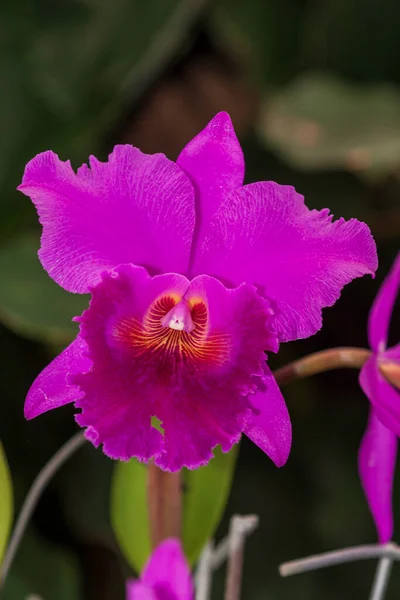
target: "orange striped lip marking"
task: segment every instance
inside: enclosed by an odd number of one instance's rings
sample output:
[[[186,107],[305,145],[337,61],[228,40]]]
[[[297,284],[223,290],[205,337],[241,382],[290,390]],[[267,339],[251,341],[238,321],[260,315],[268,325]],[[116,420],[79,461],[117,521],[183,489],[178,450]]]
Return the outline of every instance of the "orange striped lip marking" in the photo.
[[[229,336],[221,332],[209,332],[209,326],[208,309],[204,301],[199,298],[194,299],[188,302],[172,294],[168,294],[157,299],[150,307],[142,322],[134,318],[124,318],[115,324],[112,333],[113,340],[123,347],[131,349],[135,358],[156,359],[161,369],[168,372],[175,371],[176,365],[184,363],[196,370],[202,366],[221,366],[229,360],[230,350]]]

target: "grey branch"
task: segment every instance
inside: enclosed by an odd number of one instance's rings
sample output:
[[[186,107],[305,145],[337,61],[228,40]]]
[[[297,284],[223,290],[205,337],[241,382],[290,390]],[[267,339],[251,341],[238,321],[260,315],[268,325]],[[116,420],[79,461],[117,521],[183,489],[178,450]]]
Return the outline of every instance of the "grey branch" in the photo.
[[[259,520],[257,515],[234,515],[230,522],[229,534],[219,543],[215,549],[212,540],[207,544],[201,556],[196,574],[196,600],[208,600],[210,596],[213,571],[218,569],[228,559],[228,576],[226,598],[229,591],[229,575],[233,586],[233,580],[240,582],[238,588],[239,591],[242,566],[242,562],[245,539],[257,528]]]
[[[383,600],[385,595],[389,580],[393,563],[393,559],[388,557],[383,557],[379,561],[374,580],[372,589],[371,591],[370,600]]]
[[[83,432],[79,432],[64,444],[52,457],[39,473],[35,479],[25,499],[15,524],[4,558],[0,571],[0,589],[4,585],[6,578],[23,535],[38,501],[47,485],[58,470],[70,457],[79,448],[86,442]]]
[[[377,558],[388,558],[392,560],[400,560],[400,547],[392,541],[386,544],[362,545],[319,554],[281,564],[278,570],[282,576],[287,576],[328,567],[353,561]]]

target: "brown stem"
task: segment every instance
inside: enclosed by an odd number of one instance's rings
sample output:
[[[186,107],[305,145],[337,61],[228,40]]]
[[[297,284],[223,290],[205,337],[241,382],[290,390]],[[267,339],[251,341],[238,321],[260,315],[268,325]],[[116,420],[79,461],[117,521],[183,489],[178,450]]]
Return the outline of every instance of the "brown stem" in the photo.
[[[230,526],[228,542],[228,556],[226,580],[224,600],[240,600],[241,594],[241,587],[243,566],[245,542],[246,538],[258,525],[258,517],[255,515],[240,516],[235,514],[230,521]]]
[[[400,369],[398,363],[387,361],[385,362],[381,362],[379,366],[380,370],[382,374],[391,385],[400,390]]]
[[[231,553],[228,560],[226,584],[224,600],[239,600],[241,595],[241,586],[243,565],[244,553],[244,540],[241,540],[238,544],[236,549]]]
[[[353,368],[360,369],[371,355],[371,351],[366,349],[351,347],[340,347],[314,353],[288,364],[274,372],[275,378],[279,384],[285,384],[297,379],[303,378],[323,372],[340,368]]]
[[[180,537],[181,532],[182,500],[182,494],[180,472],[172,473],[163,471],[151,462],[148,467],[148,504],[152,546],[154,548],[163,540],[169,537]]]

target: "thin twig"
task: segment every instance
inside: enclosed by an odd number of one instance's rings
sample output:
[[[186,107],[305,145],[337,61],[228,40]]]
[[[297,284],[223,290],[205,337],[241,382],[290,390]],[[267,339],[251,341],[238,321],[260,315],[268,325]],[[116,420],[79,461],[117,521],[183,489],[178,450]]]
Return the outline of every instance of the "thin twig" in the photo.
[[[229,555],[228,559],[226,583],[224,600],[239,600],[241,593],[241,585],[243,565],[245,540],[249,532],[254,530],[258,523],[258,517],[255,515],[244,516],[234,515],[231,520],[230,524],[229,539]]]
[[[213,571],[219,569],[224,563],[227,559],[229,555],[229,546],[230,548],[229,539],[229,535],[222,539],[214,550],[212,560]]]
[[[286,384],[293,380],[303,378],[331,370],[341,368],[361,368],[371,355],[371,351],[366,349],[351,347],[339,347],[314,353],[286,365],[274,372],[275,379],[281,384]]]
[[[279,566],[279,571],[282,576],[287,576],[328,567],[353,561],[376,558],[388,557],[392,560],[400,560],[400,547],[394,543],[390,542],[386,544],[363,545],[324,553],[284,563]]]
[[[259,518],[255,515],[248,515],[242,516],[238,515],[234,515],[230,522],[230,530],[228,535],[214,548],[213,540],[208,543],[202,553],[196,575],[196,600],[208,600],[211,588],[212,572],[217,569],[228,559],[230,564],[232,555],[236,555],[233,560],[238,560],[237,553],[243,549],[245,538],[253,532],[258,526]],[[235,570],[240,566],[240,573],[242,568],[236,561]]]
[[[214,550],[212,562],[213,570],[217,570],[227,559],[229,555],[232,547],[230,540],[230,536],[228,535],[220,542]],[[243,536],[248,536],[258,527],[259,519],[257,515],[251,515],[239,516],[235,516],[236,519],[241,518],[241,532]]]
[[[211,590],[213,567],[213,542],[211,539],[207,544],[202,552],[196,573],[196,600],[209,600]]]
[[[370,596],[370,600],[383,600],[385,595],[389,580],[393,563],[393,559],[388,557],[384,557],[379,560]]]
[[[47,485],[54,475],[60,468],[74,453],[77,449],[83,445],[86,440],[84,433],[80,431],[70,439],[58,450],[41,470],[35,479],[25,499],[19,514],[4,557],[0,572],[0,588],[4,585],[6,578],[23,535],[39,499]]]

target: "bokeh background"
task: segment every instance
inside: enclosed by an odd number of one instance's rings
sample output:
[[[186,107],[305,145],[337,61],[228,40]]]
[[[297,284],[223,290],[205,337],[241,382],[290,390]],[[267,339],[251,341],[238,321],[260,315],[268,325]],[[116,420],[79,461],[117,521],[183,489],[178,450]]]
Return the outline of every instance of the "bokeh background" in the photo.
[[[3,0],[0,5],[0,435],[11,467],[18,506],[39,468],[76,430],[70,406],[28,423],[23,418],[24,395],[37,373],[73,337],[76,327],[70,319],[84,308],[86,300],[61,291],[42,270],[36,256],[40,232],[30,201],[16,192],[26,161],[39,151],[51,148],[78,167],[92,153],[104,159],[115,143],[133,143],[146,152],[163,152],[172,159],[219,109],[230,113],[244,148],[248,182],[263,179],[293,185],[306,196],[309,207],[330,207],[334,214],[367,220],[376,238],[381,261],[377,279],[363,278],[348,287],[335,307],[325,311],[324,330],[309,340],[286,345],[271,362],[275,368],[311,351],[341,345],[366,346],[366,325],[369,306],[400,245],[400,5],[398,0],[111,0]],[[284,390],[293,420],[294,436],[293,450],[287,466],[279,471],[259,450],[244,439],[226,515],[216,537],[226,534],[230,513],[259,513],[261,525],[247,543],[243,593],[245,600],[339,600],[367,598],[375,567],[372,561],[281,579],[276,568],[282,560],[377,539],[357,475],[357,449],[366,423],[368,404],[358,387],[356,371],[338,371],[287,386]],[[2,600],[22,600],[32,591],[48,600],[122,600],[124,578],[130,572],[114,540],[109,517],[109,487],[113,463],[89,445],[78,452],[54,479],[41,501],[16,560]],[[400,598],[400,568],[395,567],[387,599]],[[214,598],[221,598],[224,569],[215,577]],[[400,523],[400,480],[395,486],[395,513]],[[395,317],[392,328],[393,339],[398,342],[399,318]]]

